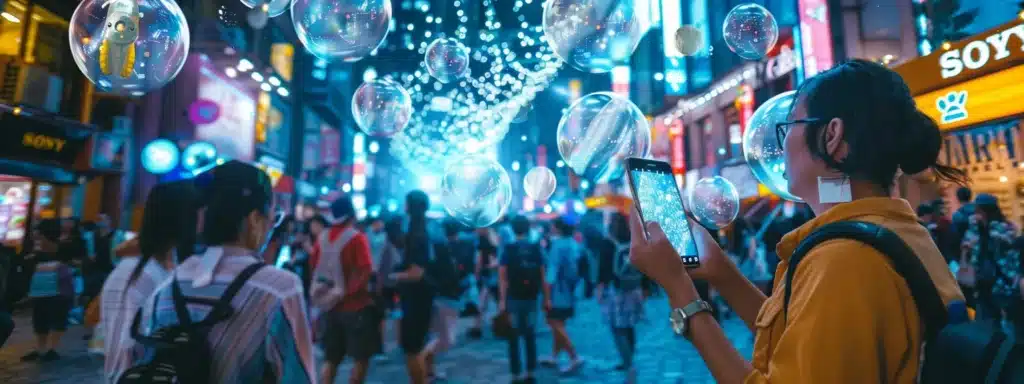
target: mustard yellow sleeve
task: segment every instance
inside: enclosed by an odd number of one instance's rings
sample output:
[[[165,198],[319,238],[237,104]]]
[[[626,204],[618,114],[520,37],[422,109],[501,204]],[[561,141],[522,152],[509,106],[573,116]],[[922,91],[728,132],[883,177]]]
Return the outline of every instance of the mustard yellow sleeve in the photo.
[[[754,371],[746,378],[745,383],[806,383],[855,384],[885,382],[892,373],[884,372],[883,335],[887,323],[905,328],[899,295],[896,287],[898,276],[888,265],[884,256],[863,244],[847,240],[833,240],[814,249],[800,264],[795,274],[788,318],[780,311],[775,321],[787,324],[771,355],[767,372]]]

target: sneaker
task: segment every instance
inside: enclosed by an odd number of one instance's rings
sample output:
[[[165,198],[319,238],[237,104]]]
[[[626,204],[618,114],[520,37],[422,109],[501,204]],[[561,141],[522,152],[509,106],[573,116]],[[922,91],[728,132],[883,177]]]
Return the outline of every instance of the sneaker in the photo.
[[[538,359],[538,362],[540,366],[545,367],[556,367],[557,365],[557,359],[553,356],[545,356],[547,357],[542,357]]]
[[[625,371],[630,368],[628,367],[622,363],[620,363],[614,367],[614,370],[619,371]]]
[[[582,358],[577,357],[576,359],[570,362],[570,364],[560,370],[560,374],[566,375],[574,373],[579,370],[582,366],[584,362]]]
[[[54,350],[51,350],[47,352],[41,357],[41,361],[55,361],[60,359],[60,355]]]
[[[37,351],[33,351],[21,357],[20,360],[23,362],[30,362],[38,360],[43,356]]]

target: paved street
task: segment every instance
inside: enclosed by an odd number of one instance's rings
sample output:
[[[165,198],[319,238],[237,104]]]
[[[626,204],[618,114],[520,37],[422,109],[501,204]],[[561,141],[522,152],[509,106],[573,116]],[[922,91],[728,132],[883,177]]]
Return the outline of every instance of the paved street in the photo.
[[[102,383],[102,359],[90,356],[86,353],[82,327],[73,327],[65,338],[62,353],[64,358],[58,362],[25,364],[17,359],[31,348],[32,342],[29,317],[23,314],[15,317],[19,327],[6,346],[0,350],[0,383],[17,384],[28,383],[67,384]],[[687,342],[672,336],[666,322],[667,308],[664,299],[655,299],[648,303],[648,321],[638,329],[638,348],[637,363],[639,383],[714,383],[697,353]],[[624,376],[611,368],[619,362],[616,351],[596,305],[590,301],[582,304],[575,319],[570,322],[570,331],[579,351],[588,362],[576,376],[559,378],[553,370],[539,372],[539,383],[622,383]],[[450,384],[496,384],[509,382],[506,343],[488,338],[480,341],[465,341],[437,361],[441,371],[447,373]],[[398,355],[393,355],[389,360],[376,362],[372,368],[369,384],[390,384],[407,382],[403,366]],[[730,338],[749,357],[750,335],[738,318],[724,321]],[[538,343],[542,357],[551,351],[551,338],[549,332],[543,332]],[[347,364],[337,383],[347,382]]]

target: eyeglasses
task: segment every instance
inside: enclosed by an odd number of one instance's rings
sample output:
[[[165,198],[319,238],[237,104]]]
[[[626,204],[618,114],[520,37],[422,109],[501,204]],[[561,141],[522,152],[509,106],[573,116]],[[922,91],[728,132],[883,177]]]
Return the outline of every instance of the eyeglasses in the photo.
[[[789,121],[785,121],[777,123],[775,127],[778,147],[781,150],[783,147],[783,143],[786,136],[789,130],[791,125],[802,124],[812,124],[821,122],[824,119],[814,118],[806,118]]]

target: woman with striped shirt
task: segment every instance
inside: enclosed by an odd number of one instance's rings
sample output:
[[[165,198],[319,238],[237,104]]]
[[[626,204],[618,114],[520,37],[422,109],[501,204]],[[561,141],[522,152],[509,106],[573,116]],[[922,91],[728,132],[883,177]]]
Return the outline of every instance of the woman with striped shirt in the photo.
[[[131,365],[134,356],[133,349],[136,345],[132,339],[129,332],[132,320],[139,307],[168,276],[179,260],[191,255],[194,248],[199,198],[192,184],[188,182],[158,184],[151,191],[146,202],[138,244],[139,253],[121,260],[106,280],[102,288],[100,316],[104,334],[105,370],[108,381],[112,383]]]

